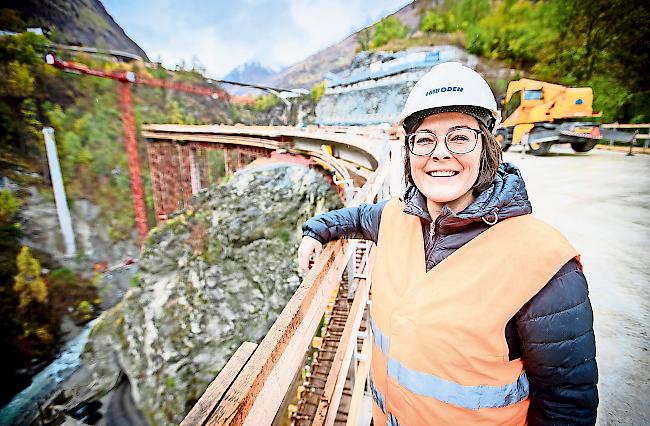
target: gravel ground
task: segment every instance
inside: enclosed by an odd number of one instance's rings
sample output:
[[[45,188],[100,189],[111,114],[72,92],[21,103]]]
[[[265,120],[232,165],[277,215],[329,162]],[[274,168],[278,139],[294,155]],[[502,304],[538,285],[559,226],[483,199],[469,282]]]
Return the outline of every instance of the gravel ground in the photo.
[[[650,236],[650,155],[636,155],[628,158],[625,153],[596,150],[583,154],[575,154],[571,149],[554,145],[550,155],[545,157],[521,156],[518,147],[504,154],[504,160],[516,164],[522,171],[533,207],[533,214],[559,228],[578,249],[590,287],[590,294],[595,316],[594,324],[597,344],[597,358],[600,376],[599,389],[600,400],[598,425],[650,425],[650,361],[648,331],[650,320],[650,264],[647,260]]]

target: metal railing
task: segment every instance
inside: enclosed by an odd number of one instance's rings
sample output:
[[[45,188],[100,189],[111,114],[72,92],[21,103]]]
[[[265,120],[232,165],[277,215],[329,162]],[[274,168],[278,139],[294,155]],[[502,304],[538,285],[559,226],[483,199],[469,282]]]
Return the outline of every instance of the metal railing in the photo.
[[[641,147],[641,153],[647,153],[650,146],[650,124],[628,124],[610,123],[601,125],[602,128],[618,131],[619,129],[624,130],[634,130],[633,133],[629,133],[629,137],[626,137],[625,142],[629,143],[629,148],[628,155],[633,155],[633,148],[636,147],[637,140],[643,140],[643,146]],[[608,139],[609,142],[608,147],[614,147],[614,137],[610,136]],[[639,129],[648,129],[648,133],[639,133]]]

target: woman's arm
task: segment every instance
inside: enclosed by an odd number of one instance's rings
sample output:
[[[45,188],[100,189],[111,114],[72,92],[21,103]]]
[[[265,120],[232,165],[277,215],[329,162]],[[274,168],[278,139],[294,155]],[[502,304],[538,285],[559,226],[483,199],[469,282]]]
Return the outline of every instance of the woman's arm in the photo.
[[[520,310],[516,317],[516,330],[521,343],[522,354],[525,370],[530,382],[530,405],[528,419],[529,425],[595,425],[598,402],[597,384],[598,375],[595,357],[595,341],[593,329],[593,313],[588,294],[587,282],[576,260],[573,259],[562,267],[543,289]]]
[[[322,245],[332,240],[343,238],[355,238],[371,240],[376,243],[378,238],[379,226],[383,209],[387,201],[383,201],[376,204],[365,204],[355,207],[336,210],[316,216],[308,220],[303,226],[303,237],[298,252],[298,262],[300,270],[306,273],[309,269],[309,261],[312,256],[318,256],[322,250]]]
[[[377,242],[381,214],[387,201],[382,201],[376,204],[363,204],[357,207],[345,208],[328,212],[314,217],[306,221],[302,228],[304,236],[310,237],[318,241],[322,244],[336,239],[345,238],[352,238],[365,239]]]

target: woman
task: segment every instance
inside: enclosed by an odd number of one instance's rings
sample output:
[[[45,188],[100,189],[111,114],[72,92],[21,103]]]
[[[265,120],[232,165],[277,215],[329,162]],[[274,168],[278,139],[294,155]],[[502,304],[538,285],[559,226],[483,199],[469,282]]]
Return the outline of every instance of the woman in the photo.
[[[575,249],[553,228],[529,215],[532,210],[521,175],[515,166],[501,162],[501,151],[492,134],[500,121],[493,94],[486,82],[476,72],[455,62],[437,65],[413,87],[399,120],[405,129],[405,179],[408,187],[403,198],[333,211],[308,220],[303,227],[303,240],[299,249],[299,265],[306,271],[310,256],[321,252],[323,243],[340,238],[364,238],[377,243],[377,255],[372,276],[371,328],[374,336],[370,379],[374,425],[454,424],[519,425],[595,424],[598,400],[593,319],[586,281]]]

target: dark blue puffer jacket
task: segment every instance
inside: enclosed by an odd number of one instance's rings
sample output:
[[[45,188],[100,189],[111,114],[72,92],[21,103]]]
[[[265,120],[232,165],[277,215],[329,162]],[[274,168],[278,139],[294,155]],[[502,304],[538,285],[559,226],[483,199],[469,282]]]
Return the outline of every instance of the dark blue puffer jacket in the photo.
[[[597,386],[598,376],[595,355],[595,342],[593,330],[593,317],[586,280],[576,260],[572,259],[559,270],[539,293],[523,306],[509,322],[504,331],[510,352],[510,359],[522,358],[530,384],[530,406],[528,419],[529,425],[595,425],[598,401]],[[502,163],[493,184],[476,198],[473,203],[457,215],[444,205],[441,214],[432,225],[426,206],[426,198],[414,187],[409,188],[404,197],[406,205],[405,212],[420,217],[423,226],[427,271],[434,267],[449,255],[488,228],[497,215],[499,220],[531,213],[532,209],[519,169],[508,163]],[[384,202],[337,210],[314,217],[303,224],[303,235],[312,237],[323,243],[340,238],[361,238],[377,242]]]

